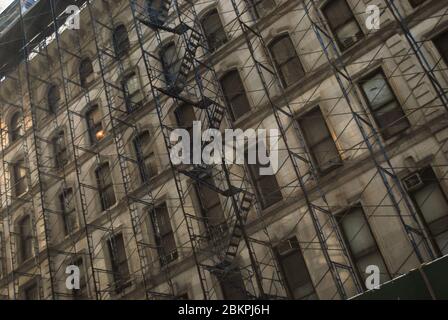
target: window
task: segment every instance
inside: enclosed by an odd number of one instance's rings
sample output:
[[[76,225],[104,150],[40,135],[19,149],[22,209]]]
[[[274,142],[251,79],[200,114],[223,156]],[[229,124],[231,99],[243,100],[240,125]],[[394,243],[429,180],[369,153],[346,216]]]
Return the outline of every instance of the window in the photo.
[[[33,240],[31,219],[29,215],[25,215],[18,223],[19,234],[20,256],[19,261],[22,263],[32,257],[33,253]]]
[[[247,293],[242,276],[239,269],[234,269],[229,271],[221,274],[216,273],[220,284],[224,300],[244,300],[248,299]]]
[[[448,31],[445,31],[445,32],[435,37],[433,41],[440,54],[442,58],[448,66]]]
[[[74,265],[78,267],[80,272],[80,277],[79,282],[80,286],[78,290],[77,289],[73,289],[73,298],[76,300],[83,300],[88,298],[88,291],[86,278],[84,266],[84,262],[82,257],[78,257],[73,263],[72,261],[72,265]]]
[[[12,180],[14,184],[14,188],[15,196],[19,196],[23,194],[27,191],[27,183],[26,178],[27,170],[24,164],[24,160],[19,158],[13,166],[13,172]]]
[[[130,43],[127,30],[125,26],[122,24],[117,26],[114,30],[113,35],[113,43],[115,52],[117,59],[123,58],[129,51],[130,49]]]
[[[22,288],[22,296],[23,300],[39,300],[39,288],[37,280],[33,280],[28,283]]]
[[[108,163],[104,163],[96,169],[96,175],[98,190],[100,197],[102,210],[108,209],[114,205],[116,201],[111,173]]]
[[[179,59],[177,50],[174,42],[170,42],[170,43],[164,46],[161,51],[161,60],[165,78],[167,87],[173,87],[176,83],[176,79],[178,75],[182,61]]]
[[[216,191],[214,191],[209,187],[201,183],[195,183],[195,188],[199,203],[202,217],[204,218],[207,229],[209,236],[220,238],[227,229],[227,225],[224,214],[221,204],[219,196]],[[211,186],[214,186],[215,184],[211,175],[210,174],[202,178],[205,182]]]
[[[227,37],[223,26],[221,22],[219,14],[217,10],[213,9],[204,16],[201,21],[201,25],[203,29],[208,45],[210,52],[214,52],[221,46],[227,42]]]
[[[143,100],[143,96],[141,91],[139,78],[136,73],[132,72],[132,73],[126,76],[122,81],[122,86],[124,94],[126,107],[129,112],[131,112],[138,108],[141,104]]]
[[[164,266],[178,258],[178,254],[175,240],[174,235],[171,224],[168,210],[166,204],[153,209],[150,213],[151,220],[155,236],[155,238],[161,265]]]
[[[122,233],[115,235],[107,242],[109,253],[113,276],[114,284],[115,289],[116,293],[120,293],[131,284],[130,281],[130,274],[128,265],[127,260],[125,246]]]
[[[274,61],[276,69],[278,73],[283,86],[283,87],[287,87],[295,83],[299,80],[303,78],[304,74],[303,68],[295,50],[294,46],[290,37],[286,34],[275,39],[270,43],[269,48],[270,53]]]
[[[384,139],[388,139],[401,132],[409,127],[409,123],[404,113],[383,72],[382,71],[378,71],[373,74],[360,81],[360,85],[365,98],[371,110],[373,116],[381,132]]]
[[[409,191],[418,212],[424,222],[425,226],[433,244],[439,256],[448,254],[448,202],[445,194],[442,189],[434,172],[431,167],[427,167],[412,175],[411,178],[416,179]],[[405,181],[410,181],[408,177]]]
[[[305,140],[313,161],[320,173],[323,174],[340,165],[341,165],[341,159],[334,141],[319,107],[317,107],[307,113],[298,120],[299,125],[303,133]]]
[[[78,223],[76,213],[75,201],[76,201],[74,196],[73,189],[69,188],[64,190],[59,196],[60,208],[61,208],[63,224],[64,226],[64,230],[66,235],[72,234],[78,227]]]
[[[105,134],[102,124],[102,118],[100,112],[99,106],[97,105],[93,105],[95,106],[90,107],[88,112],[86,114],[87,123],[89,136],[90,140],[91,143],[94,144],[100,141],[104,138]]]
[[[64,131],[59,131],[55,137],[53,137],[52,141],[54,152],[55,162],[55,166],[58,168],[62,168],[69,162],[67,146],[65,139],[65,135]]]
[[[55,85],[52,85],[49,89],[47,94],[48,110],[53,113],[57,113],[58,110],[60,105],[60,101],[61,99],[60,94],[59,87]]]
[[[370,226],[361,205],[357,205],[343,212],[336,217],[338,221],[342,234],[351,257],[356,271],[364,286],[366,278],[370,275],[365,272],[368,265],[375,265],[379,268],[381,276],[379,281],[384,282],[390,279],[390,275],[384,261],[375,239],[370,228]]]
[[[414,8],[415,8],[419,6],[428,0],[409,0],[409,2],[413,9]]]
[[[301,300],[308,300],[317,299],[317,297],[311,278],[296,237],[294,237],[280,243],[274,248],[277,254],[279,265],[288,288],[293,298]]]
[[[259,18],[266,16],[267,14],[275,8],[275,1],[273,0],[251,0],[256,17]]]
[[[363,38],[363,33],[357,21],[346,0],[330,0],[322,9],[322,10],[341,50],[346,50]]]
[[[246,113],[250,111],[250,105],[241,79],[238,70],[232,70],[223,76],[220,81],[226,103],[232,114],[233,120],[237,120]]]
[[[194,108],[192,105],[184,103],[177,107],[174,112],[176,120],[177,126],[180,128],[187,130],[190,136],[190,162],[192,163],[194,162],[193,155],[194,157],[193,151],[194,145],[193,132],[193,122],[196,121],[196,117]]]
[[[21,119],[22,115],[20,112],[17,112],[11,117],[9,133],[10,131],[10,138],[11,142],[15,142],[16,141],[23,136],[24,132]]]
[[[151,177],[157,176],[157,169],[155,155],[151,150],[151,137],[149,131],[144,131],[138,136],[134,140],[134,146],[137,158],[139,165],[140,176],[143,183],[147,182]]]
[[[1,231],[0,233],[0,278],[3,278],[7,271],[6,266],[6,252],[5,254],[6,248],[6,244],[3,237],[3,233]]]
[[[270,164],[266,165],[262,165],[258,164],[248,164],[248,168],[254,185],[257,197],[260,202],[263,209],[265,209],[282,200],[283,198],[281,191],[276,178],[274,174],[262,175],[260,173],[260,168],[268,168]]]
[[[81,62],[79,66],[79,71],[80,83],[83,88],[89,87],[88,86],[93,79],[94,72],[92,62],[90,58],[84,58]]]
[[[171,0],[146,0],[146,5],[148,14],[151,22],[157,25],[163,25],[166,21],[168,17],[169,7],[170,9]]]

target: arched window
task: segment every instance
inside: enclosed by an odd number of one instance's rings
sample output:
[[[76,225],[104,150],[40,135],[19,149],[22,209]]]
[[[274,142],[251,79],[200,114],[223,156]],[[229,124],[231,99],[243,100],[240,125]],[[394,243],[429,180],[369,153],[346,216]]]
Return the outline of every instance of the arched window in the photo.
[[[22,136],[24,132],[21,120],[22,115],[20,112],[16,112],[11,118],[9,129],[11,143],[17,140]]]
[[[19,231],[19,236],[20,244],[19,242],[20,250],[20,262],[23,262],[27,260],[32,257],[33,252],[32,248],[33,242],[32,230],[31,219],[29,215],[24,216],[18,223]]]
[[[166,21],[168,17],[169,7],[170,9],[171,0],[146,0],[146,6],[149,17],[151,22],[157,25],[163,25]]]
[[[274,61],[276,69],[282,83],[283,87],[288,87],[302,78],[304,74],[303,68],[295,49],[291,39],[287,33],[276,38],[270,43],[269,48],[270,53]]]
[[[207,40],[208,45],[210,52],[214,52],[222,45],[227,42],[227,37],[223,26],[220,19],[218,11],[215,9],[213,9],[204,16],[201,21],[201,25]]]
[[[220,79],[220,83],[223,91],[227,107],[229,108],[232,114],[233,120],[237,120],[243,115],[250,110],[250,105],[245,91],[244,86],[238,71],[237,70],[233,70],[228,72]]]
[[[55,85],[51,85],[48,91],[47,96],[48,108],[52,113],[56,113],[59,107],[60,103],[61,96],[60,95],[59,87]]]
[[[23,194],[27,191],[26,170],[23,159],[18,159],[13,165],[11,174],[12,174],[11,178],[13,185],[13,191],[14,189],[15,196],[19,196]]]
[[[94,73],[92,62],[90,58],[84,58],[81,62],[79,66],[79,69],[80,83],[83,88],[86,88],[92,80],[93,76],[93,71]]]
[[[175,42],[170,42],[162,48],[160,55],[163,69],[166,81],[168,87],[175,85],[177,75],[179,74],[180,64],[183,62],[178,57]]]
[[[103,163],[97,168],[95,172],[96,176],[99,195],[100,197],[102,210],[108,209],[116,203],[116,199],[113,186],[112,172],[108,163]]]
[[[116,27],[115,28],[113,34],[113,43],[115,51],[116,56],[119,60],[119,58],[123,58],[128,52],[130,48],[130,43],[127,30],[125,26],[121,24]]]
[[[90,140],[91,143],[94,144],[100,141],[104,138],[105,134],[105,132],[102,125],[102,119],[99,107],[98,105],[94,105],[89,108],[89,109],[86,114],[86,118],[88,131]]]

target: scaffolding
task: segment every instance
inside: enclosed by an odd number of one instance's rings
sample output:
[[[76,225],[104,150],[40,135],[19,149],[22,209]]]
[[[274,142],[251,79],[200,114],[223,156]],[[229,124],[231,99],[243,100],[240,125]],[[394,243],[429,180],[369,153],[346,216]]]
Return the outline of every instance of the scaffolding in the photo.
[[[222,299],[224,282],[243,299],[295,299],[279,260],[278,246],[284,245],[299,251],[308,270],[312,269],[312,289],[326,299],[347,299],[366,290],[349,247],[352,240],[344,237],[340,223],[359,202],[366,210],[366,223],[386,224],[407,238],[401,256],[394,256],[391,278],[407,273],[411,268],[439,257],[444,248],[437,249],[403,178],[422,167],[413,158],[435,167],[437,182],[444,183],[447,171],[445,138],[440,135],[448,106],[443,58],[434,59],[425,47],[426,39],[412,29],[420,22],[417,11],[410,21],[402,6],[393,0],[378,1],[383,25],[381,31],[360,28],[369,51],[341,50],[317,0],[279,2],[260,19],[257,0],[205,1],[183,0],[163,0],[156,9],[146,1],[75,0],[82,29],[69,29],[67,19],[74,18],[64,9],[73,3],[61,0],[40,1],[24,13],[16,0],[17,17],[2,35],[15,55],[1,66],[0,123],[1,184],[0,255],[0,299],[30,299],[27,288],[38,288],[33,297],[41,299],[181,299],[185,289],[181,279],[189,278],[194,298]],[[175,129],[197,130],[187,122],[200,121],[202,131],[222,132],[226,129],[278,129],[278,188],[269,194],[281,194],[282,202],[273,211],[265,210],[251,165],[245,156],[242,164],[231,162],[223,151],[220,164],[177,164],[174,154],[177,142],[170,139]],[[387,63],[386,79],[408,83],[408,95],[399,99],[406,108],[400,121],[412,117],[415,134],[428,129],[435,142],[431,159],[419,159],[418,152],[409,152],[405,162],[397,157],[408,150],[385,140],[383,134],[359,90],[360,79]],[[228,37],[224,46],[233,48],[239,58],[238,70],[253,109],[244,124],[235,120],[221,84],[222,68],[201,24],[205,11],[216,6],[225,17],[223,27]],[[342,192],[351,170],[359,172],[358,191],[347,191],[342,205],[337,191],[329,187],[331,178],[321,172],[299,120],[305,111],[320,105],[327,122],[334,125],[332,137],[340,155],[338,169]],[[303,78],[291,87],[284,86],[277,63],[271,52],[272,30],[267,26],[281,16],[290,20],[287,32],[292,38],[299,61],[306,61]],[[148,134],[161,159],[155,173],[148,171],[143,150],[148,146],[143,134]],[[66,267],[74,264],[81,268],[82,291],[66,289]],[[438,30],[448,10],[440,3],[421,16]],[[173,240],[164,239],[166,227],[157,215],[163,202],[166,206]],[[79,76],[79,70],[86,58],[92,63],[92,78],[87,85]],[[217,217],[200,206],[204,196],[220,204]],[[356,19],[366,18],[363,1],[348,1]],[[131,92],[125,80],[136,76],[139,90]],[[282,210],[289,213],[287,226],[274,216]],[[23,233],[29,233],[32,248],[24,251]],[[171,61],[166,61],[163,50],[173,50]],[[19,115],[15,129],[9,125],[15,115]],[[76,219],[72,221],[67,208],[74,208]],[[118,30],[128,35],[123,38],[113,38]],[[117,48],[117,41],[126,48],[126,53]],[[165,252],[171,240],[176,248]],[[92,119],[91,110],[102,110]],[[99,129],[92,133],[92,120]],[[23,224],[27,212],[31,220]],[[139,124],[145,117],[149,124]],[[246,151],[256,146],[246,145]]]

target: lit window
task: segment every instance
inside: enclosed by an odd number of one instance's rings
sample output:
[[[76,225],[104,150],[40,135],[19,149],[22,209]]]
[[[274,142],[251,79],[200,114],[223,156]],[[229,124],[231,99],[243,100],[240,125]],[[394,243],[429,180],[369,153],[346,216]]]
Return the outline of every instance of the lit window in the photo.
[[[299,118],[298,122],[304,136],[306,143],[315,165],[321,174],[323,174],[340,165],[341,165],[341,159],[337,148],[319,107],[317,107]]]
[[[403,131],[409,127],[409,123],[398,101],[383,72],[379,71],[359,81],[366,100],[378,126],[381,131],[382,136],[386,139],[390,138]]]
[[[214,52],[220,47],[227,42],[227,37],[223,25],[222,25],[218,11],[215,9],[209,12],[202,18],[201,23],[208,45],[210,52]]]
[[[338,44],[342,50],[348,49],[364,37],[364,35],[357,21],[346,0],[331,0],[322,9],[325,16]]]
[[[96,169],[96,174],[98,190],[100,197],[102,210],[106,210],[113,206],[116,202],[116,200],[113,186],[112,173],[109,167],[109,163],[104,163]]]
[[[273,40],[269,46],[270,52],[274,60],[276,68],[282,82],[283,87],[287,87],[293,84],[302,79],[304,75],[304,71],[298,56],[295,50],[293,43],[288,35],[283,35]]]
[[[95,106],[90,107],[86,115],[88,130],[90,141],[93,145],[94,144],[100,141],[104,138],[105,134],[105,132],[102,125],[102,120],[100,112],[98,105],[93,105]]]

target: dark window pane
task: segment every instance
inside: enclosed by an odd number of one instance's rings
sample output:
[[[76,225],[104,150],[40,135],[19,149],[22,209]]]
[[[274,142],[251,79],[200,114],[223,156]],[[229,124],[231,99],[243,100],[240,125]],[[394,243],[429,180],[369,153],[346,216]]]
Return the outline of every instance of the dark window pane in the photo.
[[[19,159],[13,166],[13,172],[12,181],[14,185],[15,196],[18,196],[26,192],[27,188],[27,184],[26,177],[27,171],[23,159]]]
[[[415,8],[427,1],[428,0],[409,0],[409,2],[413,8]]]
[[[342,50],[348,49],[350,47],[360,40],[364,35],[349,6],[346,0],[332,0],[327,3],[322,9],[324,14],[331,29],[336,38],[339,45]]]
[[[65,139],[65,135],[64,131],[60,131],[53,139],[53,146],[54,150],[55,164],[57,168],[61,168],[65,166],[68,162],[68,156],[67,145]]]
[[[24,132],[21,119],[22,115],[19,111],[12,116],[10,123],[10,129],[9,127],[10,134],[10,138],[11,142],[13,142],[23,136]]]
[[[147,0],[145,1],[148,14],[151,22],[157,25],[163,25],[166,21],[168,17],[169,7],[170,9],[171,0]]]
[[[277,71],[284,87],[287,87],[301,79],[304,75],[304,71],[300,61],[295,50],[293,43],[288,35],[284,35],[272,41],[269,47],[272,56],[274,60]]]
[[[320,173],[325,173],[341,164],[341,159],[335,143],[319,107],[317,107],[303,116],[298,121],[305,138],[307,146],[316,165]]]
[[[213,52],[219,48],[222,45],[227,42],[227,37],[224,28],[222,24],[217,10],[213,10],[206,14],[203,18],[201,22],[202,27],[206,38],[208,43],[209,51]]]
[[[76,214],[75,200],[74,195],[72,189],[67,189],[60,194],[59,198],[62,214],[63,223],[66,236],[72,233],[77,229],[78,225]]]
[[[177,248],[171,224],[168,210],[166,204],[155,208],[155,209],[150,212],[150,215],[155,237],[161,264],[162,266],[167,264],[172,261],[178,258]]]
[[[60,98],[61,100],[60,94],[59,87],[55,85],[52,85],[48,91],[48,97],[47,95],[48,104],[48,108],[52,113],[56,113],[59,107],[60,103]]]
[[[275,8],[275,1],[273,0],[251,0],[253,4],[253,6],[255,13],[258,18],[264,17],[266,15]]]
[[[128,266],[125,247],[124,240],[122,234],[114,235],[108,242],[109,256],[110,254],[115,290],[117,293],[121,292],[130,285],[130,274]]]
[[[377,124],[384,138],[387,139],[408,128],[409,127],[409,123],[404,113],[383,72],[380,71],[362,80],[360,84],[364,95],[371,110]]]
[[[280,244],[275,248],[278,255],[279,263],[289,289],[294,299],[316,299],[317,297],[306,265],[298,244],[297,239],[294,237]]]
[[[128,112],[131,112],[141,106],[143,100],[143,96],[140,87],[140,82],[137,74],[133,72],[125,77],[122,82],[122,86],[124,95],[125,102]]]
[[[448,31],[445,32],[437,36],[433,41],[445,63],[448,64]]]
[[[125,26],[123,25],[119,25],[114,29],[113,36],[113,43],[115,51],[117,58],[123,58],[128,52],[130,48],[130,43],[127,30]]]
[[[19,229],[20,247],[20,261],[23,262],[32,257],[33,253],[33,239],[32,230],[31,219],[29,215],[27,215],[20,220],[18,224]]]
[[[175,85],[179,72],[182,61],[179,57],[175,43],[172,42],[162,48],[161,53],[161,59],[165,78],[167,86],[168,87]]]
[[[143,183],[149,181],[147,180],[156,175],[157,175],[157,168],[156,164],[155,155],[150,148],[151,144],[151,137],[149,131],[145,131],[134,139],[134,146],[137,157],[139,164],[139,169],[141,178]]]
[[[112,206],[116,203],[115,192],[114,194],[113,183],[111,173],[109,166],[109,164],[105,163],[100,166],[96,171],[97,184],[102,206],[102,210],[106,210]]]
[[[250,105],[241,79],[237,69],[229,72],[221,78],[221,84],[227,106],[229,107],[232,113],[233,119],[236,120],[249,111],[250,111]]]
[[[370,265],[376,265],[380,270],[381,276],[379,281],[384,282],[390,279],[390,276],[373,235],[363,210],[361,206],[357,206],[343,212],[338,218],[340,227],[358,274],[362,279],[364,284],[368,274],[366,272],[366,268]]]
[[[81,61],[79,68],[79,70],[80,82],[82,87],[87,87],[89,83],[90,82],[94,72],[92,62],[90,58],[86,58]]]
[[[240,272],[238,269],[234,269],[222,274],[218,274],[217,276],[219,280],[221,287],[224,300],[244,300],[248,299],[247,292]]]
[[[429,233],[432,238],[433,242],[438,249],[440,255],[448,254],[448,202],[445,194],[439,184],[438,180],[431,167],[428,167],[418,172],[421,183],[416,185],[416,187],[410,193],[427,227]]]

